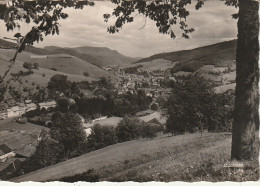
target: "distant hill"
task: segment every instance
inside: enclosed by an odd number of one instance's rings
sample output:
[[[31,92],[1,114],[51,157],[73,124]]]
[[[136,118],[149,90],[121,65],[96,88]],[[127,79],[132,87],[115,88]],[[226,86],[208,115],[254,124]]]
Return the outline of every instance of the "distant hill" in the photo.
[[[140,59],[141,58],[133,58],[125,56],[121,54],[115,50],[111,50],[105,47],[92,47],[88,46],[72,48],[65,48],[53,46],[48,46],[43,48],[39,48],[26,46],[25,52],[26,51],[34,54],[41,55],[61,54],[65,54],[69,55],[74,56],[80,59],[88,62],[96,66],[101,67],[107,66],[110,65],[120,65],[129,64],[136,61]],[[16,43],[1,39],[0,40],[0,48],[11,48],[18,47]]]
[[[89,62],[97,66],[102,67],[110,65],[120,65],[129,64],[136,61],[138,60],[135,58],[128,57],[121,54],[115,50],[111,50],[105,47],[92,47],[88,46],[72,48],[64,48],[52,46],[49,46],[44,48],[46,50],[52,53],[53,54],[68,54]]]
[[[38,63],[41,68],[48,69],[55,69],[59,72],[75,75],[78,75],[83,76],[84,71],[85,72],[89,74],[89,77],[97,79],[103,77],[103,76],[109,78],[113,79],[117,77],[100,68],[86,61],[80,59],[76,57],[65,54],[61,54],[51,55],[41,56],[44,58],[39,58],[37,57],[41,57],[26,51],[21,53],[17,56],[17,60],[24,62]],[[15,50],[3,50],[2,48],[1,53],[2,54],[10,58],[14,55]]]
[[[41,48],[37,48],[32,46],[26,46],[25,51],[30,52],[34,54],[40,55],[44,55],[51,54],[50,52]],[[14,48],[18,46],[15,42],[5,41],[7,40],[0,39],[0,48]]]
[[[175,52],[163,53],[157,54],[147,58],[144,58],[134,63],[145,63],[161,59],[172,61],[175,65],[172,69],[173,73],[181,71],[189,72],[193,72],[195,71],[204,65],[214,65],[220,67],[225,67],[233,63],[234,63],[235,58],[236,54],[236,46],[237,40],[230,40],[232,41],[227,41],[215,44],[194,49],[190,50],[184,50]]]

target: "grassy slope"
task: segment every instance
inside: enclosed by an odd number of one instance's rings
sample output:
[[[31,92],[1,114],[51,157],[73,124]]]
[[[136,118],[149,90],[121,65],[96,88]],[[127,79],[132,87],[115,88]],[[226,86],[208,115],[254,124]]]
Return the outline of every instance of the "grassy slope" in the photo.
[[[55,165],[15,178],[9,181],[21,182],[19,181],[39,181],[58,180],[65,177],[71,176],[85,172],[90,169],[96,169],[101,175],[101,180],[120,181],[134,180],[139,181],[147,181],[152,180],[163,181],[184,180],[188,181],[190,178],[184,173],[192,170],[197,171],[197,167],[204,167],[207,169],[208,162],[213,162],[214,166],[210,166],[216,170],[229,160],[231,144],[231,136],[224,133],[207,133],[205,132],[202,139],[200,139],[200,134],[196,133],[170,137],[166,135],[162,135],[152,140],[144,140],[146,139],[137,140],[121,143],[107,147]],[[202,177],[198,176],[192,180],[198,180]]]
[[[20,93],[22,97],[27,97],[29,93],[29,92],[34,93],[36,92],[36,87],[46,87],[48,82],[49,82],[50,78],[56,74],[63,74],[67,76],[68,76],[68,80],[77,82],[85,80],[86,81],[90,81],[97,80],[93,78],[70,74],[65,73],[51,70],[43,68],[39,68],[38,70],[33,70],[34,73],[29,75],[30,76],[22,76],[20,77],[21,83],[20,82],[15,80],[11,80],[12,78],[13,77],[9,74],[12,73],[16,73],[20,71],[27,71],[27,69],[23,68],[23,61],[17,60],[5,80],[7,82],[8,82],[10,87],[12,87]],[[0,74],[2,75],[6,71],[9,64],[8,60],[10,59],[1,53],[0,56]],[[27,91],[22,91],[26,89],[27,87]]]
[[[236,50],[236,40],[231,40],[233,41],[228,41],[198,48],[190,50],[176,51],[178,52],[163,53],[157,54],[147,58],[142,59],[135,63],[149,62],[153,60],[159,59],[163,59],[168,60],[175,62],[179,62],[173,68],[173,72],[183,71],[187,71],[187,69],[195,69],[195,70],[203,66],[204,65],[209,65],[209,64],[217,66],[227,66],[227,65],[232,63],[235,58]]]
[[[63,48],[48,46],[50,47],[45,47],[45,51],[46,49],[54,54],[60,54],[65,53],[74,56],[91,63],[94,65],[101,67],[109,65],[117,65],[128,64],[133,62],[137,60],[123,55],[114,50],[111,50],[107,48],[103,47],[91,47],[85,46],[87,47],[67,48]]]
[[[173,68],[175,65],[176,64],[172,61],[163,59],[156,59],[152,60],[148,62],[142,62],[138,63],[138,65],[141,65],[143,66],[139,69],[142,69],[146,71],[161,70],[165,70]],[[123,66],[126,67],[133,67],[137,66],[137,64],[135,63],[131,64],[130,64]]]
[[[23,52],[19,54],[18,55],[17,60],[24,62],[38,63],[40,67],[47,69],[55,68],[58,70],[57,71],[69,74],[83,76],[83,72],[87,72],[89,73],[89,77],[97,79],[103,76],[113,78],[111,79],[116,78],[111,74],[109,73],[104,70],[97,67],[91,64],[76,57],[64,54],[54,55],[48,55],[48,58],[38,59],[40,58],[31,58],[32,53],[27,52]],[[14,54],[14,50],[0,50],[2,54],[8,56],[10,59]]]

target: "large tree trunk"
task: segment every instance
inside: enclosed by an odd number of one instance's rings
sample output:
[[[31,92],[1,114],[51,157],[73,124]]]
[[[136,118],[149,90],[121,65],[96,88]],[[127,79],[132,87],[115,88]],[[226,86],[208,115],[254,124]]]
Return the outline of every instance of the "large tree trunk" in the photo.
[[[259,116],[258,112],[259,102],[258,83],[259,75],[258,61],[259,57],[259,45],[258,41],[259,31],[259,15],[258,17],[259,4],[257,1],[251,0],[239,0],[239,11],[238,30],[238,34],[236,64],[236,95],[235,102],[234,117],[232,129],[232,145],[231,158],[233,159],[242,160],[251,159],[253,155],[254,151],[255,137],[255,129],[256,125],[259,125]]]

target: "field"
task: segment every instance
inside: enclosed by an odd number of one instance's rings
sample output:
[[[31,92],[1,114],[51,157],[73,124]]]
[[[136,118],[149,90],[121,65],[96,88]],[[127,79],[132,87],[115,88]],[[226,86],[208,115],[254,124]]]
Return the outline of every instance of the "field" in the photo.
[[[185,50],[174,52],[157,54],[147,58],[144,58],[135,63],[139,64],[143,62],[149,63],[149,62],[154,60],[161,59],[169,60],[176,63],[176,64],[171,71],[175,73],[179,71],[193,72],[205,65],[214,65],[220,67],[226,67],[229,65],[233,64],[236,54],[236,40],[231,40],[233,41],[228,41],[211,45],[190,50]]]
[[[74,75],[82,76],[83,80],[84,79],[83,72],[87,72],[88,73],[90,78],[94,78],[97,79],[103,76],[106,77],[115,78],[113,75],[98,67],[93,65],[93,64],[87,62],[76,57],[65,54],[62,54],[48,55],[48,58],[36,58],[37,55],[27,52],[18,53],[17,60],[22,62],[21,65],[24,62],[38,63],[41,68],[47,69],[56,68],[58,72]],[[1,49],[1,54],[4,55],[9,58],[13,57],[15,51],[13,50],[7,50]]]
[[[149,71],[160,70],[164,71],[165,70],[170,69],[174,67],[176,63],[173,62],[169,60],[161,59],[154,59],[156,60],[152,60],[148,62],[144,62],[138,63],[138,65],[141,65],[143,66],[138,69],[141,69],[145,71]],[[126,65],[123,67],[132,67],[137,66],[137,64],[131,64],[132,65]]]
[[[41,126],[37,125],[27,122],[24,124],[20,124],[16,122],[15,122],[13,118],[9,118],[11,119],[1,120],[0,121],[0,132],[7,130],[17,130],[24,131],[30,133],[34,132],[39,133],[43,129],[48,130],[48,128]]]
[[[95,124],[100,124],[102,126],[112,126],[116,127],[118,123],[122,120],[122,117],[111,117],[98,121],[96,121],[90,124],[85,125],[89,128],[93,126]]]
[[[163,134],[152,140],[143,139],[126,142],[110,146],[52,166],[15,178],[9,181],[19,182],[22,181],[41,181],[60,180],[63,178],[73,176],[84,173],[91,169],[95,169],[99,173],[101,181],[145,181],[171,181],[180,180],[193,181],[208,180],[212,181],[229,180],[242,180],[242,178],[249,180],[254,180],[258,179],[258,165],[256,161],[246,163],[247,168],[241,177],[235,174],[227,175],[229,168],[224,168],[224,164],[230,161],[231,135],[227,133],[210,133],[204,132],[201,139],[199,133],[181,135],[177,136],[170,136]],[[254,171],[254,174],[248,174],[248,170]]]

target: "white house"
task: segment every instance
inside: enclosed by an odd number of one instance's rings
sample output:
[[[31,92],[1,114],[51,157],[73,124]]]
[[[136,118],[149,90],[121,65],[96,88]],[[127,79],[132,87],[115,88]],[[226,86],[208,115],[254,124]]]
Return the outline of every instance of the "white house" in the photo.
[[[90,129],[92,128],[88,128],[84,129],[85,132],[87,137],[90,135],[92,130]]]
[[[40,109],[45,108],[47,111],[48,108],[52,108],[56,107],[56,101],[48,101],[50,102],[45,102],[39,103]]]
[[[32,103],[32,100],[25,100],[25,104],[29,104]]]
[[[26,104],[26,112],[33,110],[36,110],[37,107],[36,104],[32,103],[28,103],[30,104]]]
[[[21,115],[25,113],[25,109],[22,108],[22,110],[20,107],[16,106],[13,107],[9,109],[7,109],[7,116],[8,118],[21,116]]]

